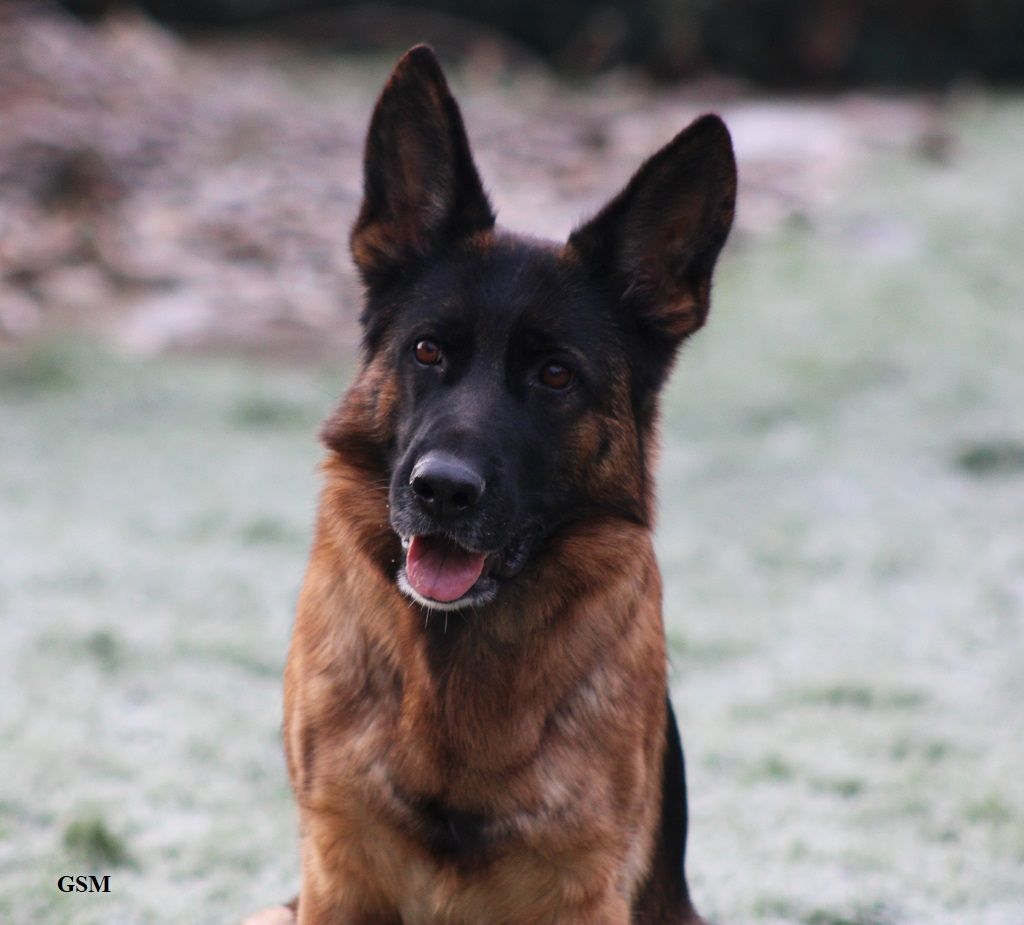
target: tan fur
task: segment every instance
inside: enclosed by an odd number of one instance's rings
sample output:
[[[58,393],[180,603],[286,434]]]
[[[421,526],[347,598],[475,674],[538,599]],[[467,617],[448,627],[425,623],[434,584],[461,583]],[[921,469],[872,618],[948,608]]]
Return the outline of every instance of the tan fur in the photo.
[[[640,520],[647,521],[650,516],[651,500],[643,458],[643,446],[630,405],[630,387],[626,373],[619,371],[611,376],[611,401],[604,413],[585,415],[576,422],[573,434],[575,468],[571,474],[574,483],[585,486],[588,497],[619,505]]]

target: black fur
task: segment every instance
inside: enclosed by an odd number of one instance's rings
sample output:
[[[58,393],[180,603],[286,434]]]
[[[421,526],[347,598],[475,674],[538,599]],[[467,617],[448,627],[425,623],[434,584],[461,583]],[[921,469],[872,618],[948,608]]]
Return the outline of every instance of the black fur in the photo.
[[[667,708],[666,731],[666,745],[663,762],[662,805],[653,865],[648,879],[638,894],[633,907],[633,925],[649,923],[660,925],[673,925],[686,922],[693,912],[685,876],[685,859],[688,825],[688,807],[684,755],[672,704],[670,698],[666,698]]]
[[[417,814],[421,830],[420,835],[431,855],[441,861],[454,863],[464,868],[480,865],[485,861],[489,842],[485,834],[487,818],[481,814],[457,810],[436,799],[422,800],[416,807]]]

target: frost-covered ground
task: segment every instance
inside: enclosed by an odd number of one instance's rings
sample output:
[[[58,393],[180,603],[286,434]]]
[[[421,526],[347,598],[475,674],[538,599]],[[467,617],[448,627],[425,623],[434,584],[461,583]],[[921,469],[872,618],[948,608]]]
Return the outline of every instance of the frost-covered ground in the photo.
[[[1004,98],[967,104],[952,124],[952,150],[940,161],[882,148],[845,180],[823,214],[734,240],[722,264],[712,324],[688,347],[667,397],[659,533],[675,672],[674,693],[688,751],[692,807],[691,873],[699,905],[719,922],[827,925],[1020,925],[1024,920],[1024,175],[1024,101]],[[311,524],[315,490],[315,426],[348,375],[347,359],[332,369],[271,367],[236,360],[124,359],[78,341],[65,341],[0,357],[0,742],[0,921],[11,924],[230,923],[263,904],[291,896],[296,884],[295,822],[279,747],[280,671]],[[59,873],[111,873],[110,895],[62,895],[55,887]]]

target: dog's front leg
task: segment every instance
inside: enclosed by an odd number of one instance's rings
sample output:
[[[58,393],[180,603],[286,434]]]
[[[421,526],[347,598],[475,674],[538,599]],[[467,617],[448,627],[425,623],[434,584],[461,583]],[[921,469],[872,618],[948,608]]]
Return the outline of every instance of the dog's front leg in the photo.
[[[629,905],[618,892],[613,891],[595,901],[557,917],[557,925],[631,925],[631,917]]]
[[[297,925],[402,925],[401,918],[389,900],[375,884],[377,879],[358,861],[362,853],[353,850],[350,843],[331,832],[330,826],[307,822],[308,831],[302,846],[302,876],[297,913]]]
[[[309,902],[301,901],[295,925],[400,925],[400,920],[354,913],[335,903],[322,901],[322,898],[311,895]]]
[[[297,913],[296,925],[402,925],[400,918],[395,915],[367,908],[365,903],[354,897],[344,890],[320,891],[307,887],[305,877],[300,895]]]

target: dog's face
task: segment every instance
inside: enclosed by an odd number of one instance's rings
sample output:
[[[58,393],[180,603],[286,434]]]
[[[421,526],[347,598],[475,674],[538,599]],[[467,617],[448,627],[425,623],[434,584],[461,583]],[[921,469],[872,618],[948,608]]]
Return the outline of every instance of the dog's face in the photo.
[[[391,529],[400,538],[405,558],[393,574],[402,590],[425,607],[450,609],[487,604],[540,553],[551,536],[571,522],[601,515],[646,521],[650,505],[647,453],[659,390],[681,341],[702,324],[708,311],[712,268],[731,225],[735,194],[735,169],[728,132],[716,117],[701,118],[644,164],[621,194],[562,246],[495,232],[494,216],[472,160],[461,118],[433,53],[420,46],[402,58],[379,100],[367,138],[364,201],[352,235],[353,254],[368,291],[364,316],[365,365],[341,412],[324,431],[328,444],[340,452],[370,444],[377,478],[388,479]]]
[[[584,486],[585,468],[596,468],[600,460],[580,461],[589,435],[596,430],[610,430],[619,386],[630,361],[617,330],[612,305],[580,270],[551,247],[487,235],[453,250],[428,266],[396,294],[399,305],[379,344],[400,391],[390,461],[391,524],[406,545],[406,563],[398,581],[411,597],[435,607],[479,605],[494,597],[501,584],[517,574],[551,530],[598,501]],[[617,504],[627,516],[641,516],[640,490],[631,468],[600,497],[601,504]],[[591,454],[610,454],[610,434],[589,449]],[[634,438],[619,449],[633,459],[639,449]]]

